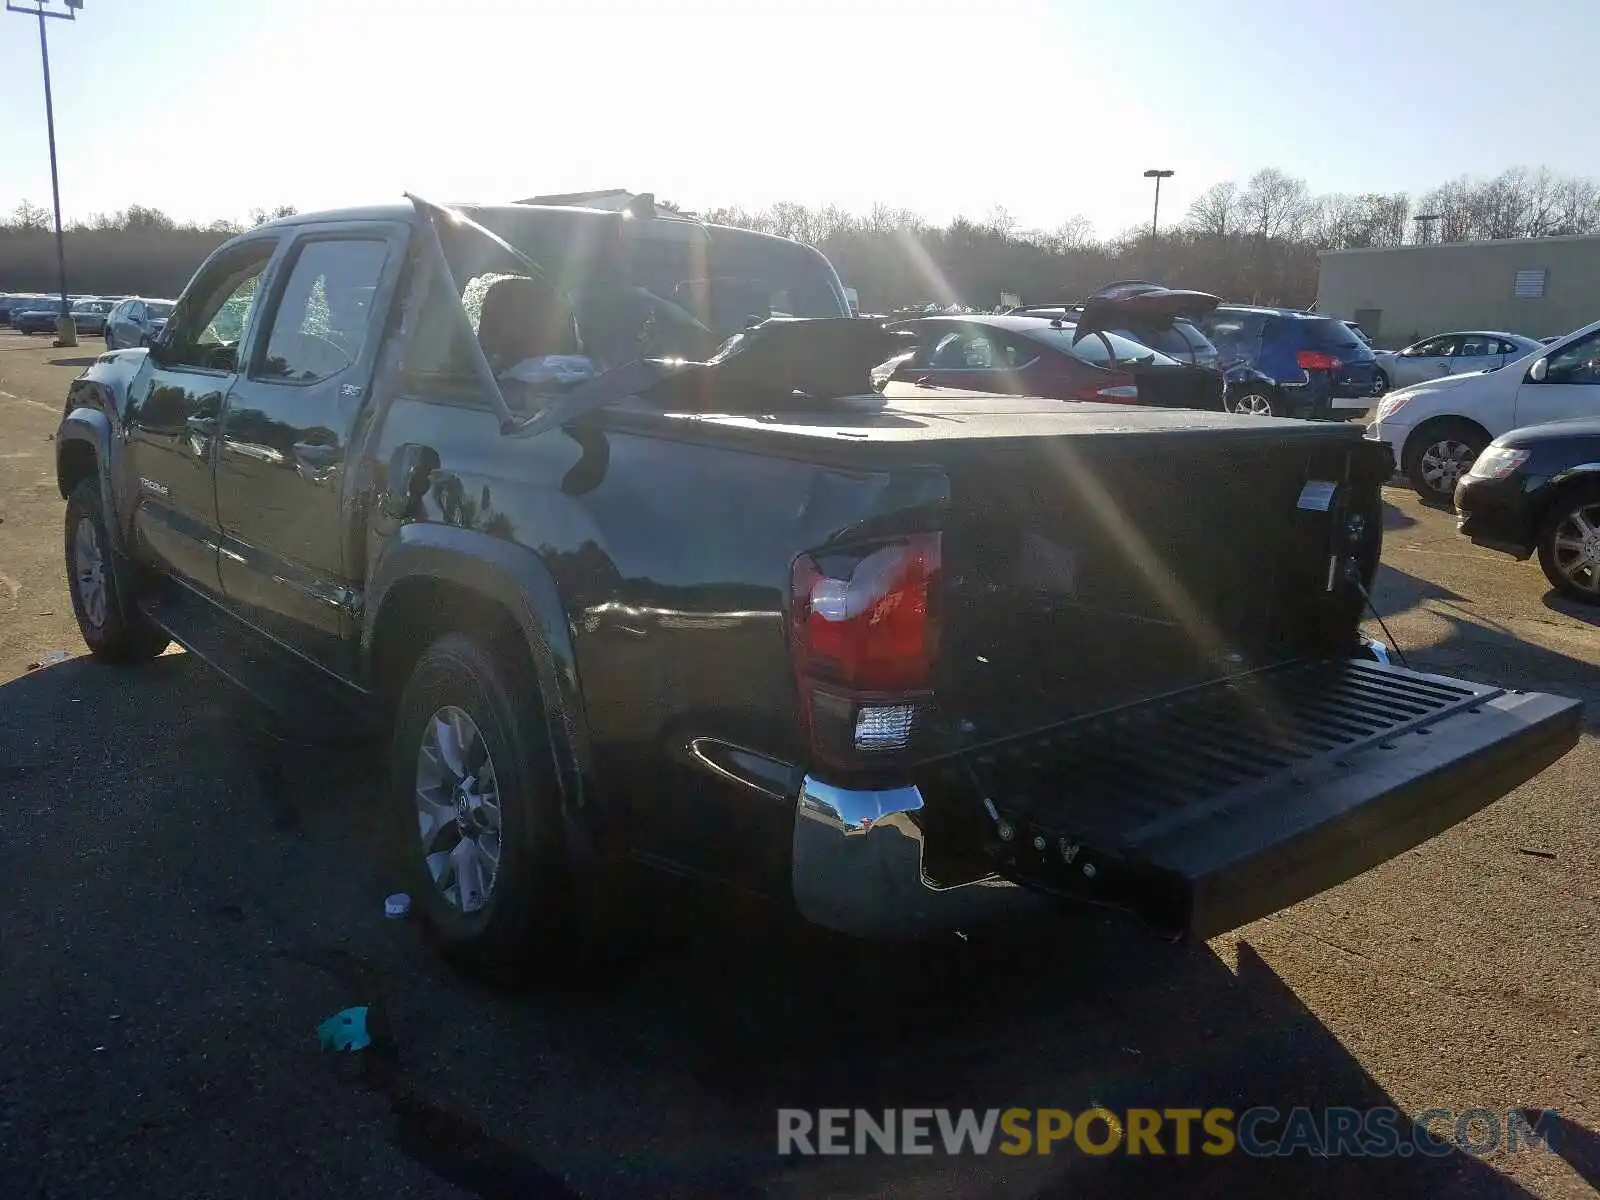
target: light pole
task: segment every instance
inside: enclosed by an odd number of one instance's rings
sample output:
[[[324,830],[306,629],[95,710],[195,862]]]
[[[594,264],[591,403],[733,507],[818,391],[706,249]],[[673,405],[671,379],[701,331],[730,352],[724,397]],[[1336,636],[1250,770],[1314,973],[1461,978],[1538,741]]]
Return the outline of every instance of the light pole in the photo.
[[[1155,197],[1152,221],[1152,239],[1156,238],[1158,225],[1160,189],[1162,179],[1169,178],[1174,175],[1174,171],[1170,169],[1150,169],[1143,172],[1144,178],[1151,178],[1155,180]]]
[[[1434,223],[1442,219],[1443,214],[1434,213],[1432,214],[1420,214],[1413,218],[1420,228],[1419,243],[1428,245],[1431,241],[1431,232]]]
[[[59,288],[61,308],[58,317],[56,347],[77,346],[76,329],[71,314],[66,273],[53,116],[53,108],[48,51],[46,18],[75,20],[77,11],[82,8],[83,0],[62,0],[66,11],[49,11],[46,6],[52,0],[32,0],[33,8],[23,7],[14,0],[7,0],[5,10],[38,17],[50,156]]]

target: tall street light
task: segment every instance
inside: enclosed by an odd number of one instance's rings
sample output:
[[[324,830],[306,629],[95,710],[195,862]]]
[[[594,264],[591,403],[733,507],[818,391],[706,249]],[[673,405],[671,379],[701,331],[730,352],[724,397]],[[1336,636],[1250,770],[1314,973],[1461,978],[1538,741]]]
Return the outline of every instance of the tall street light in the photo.
[[[1161,180],[1174,176],[1174,171],[1170,169],[1150,169],[1143,172],[1144,178],[1151,178],[1155,180],[1155,197],[1152,224],[1152,239],[1156,238],[1159,213],[1159,203]]]
[[[75,323],[71,315],[66,273],[53,116],[53,106],[48,51],[46,18],[75,20],[77,11],[82,8],[83,0],[61,0],[66,11],[51,11],[46,6],[53,0],[31,0],[32,7],[22,7],[30,0],[7,0],[6,11],[37,17],[41,52],[50,155],[59,287],[61,306],[57,322],[57,347],[77,346]]]

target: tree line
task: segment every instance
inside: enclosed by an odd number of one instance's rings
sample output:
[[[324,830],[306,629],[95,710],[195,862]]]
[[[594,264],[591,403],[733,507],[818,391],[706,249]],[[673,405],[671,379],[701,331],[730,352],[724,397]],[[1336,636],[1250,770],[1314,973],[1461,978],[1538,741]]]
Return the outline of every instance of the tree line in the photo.
[[[1413,197],[1405,193],[1313,194],[1306,181],[1270,167],[1242,182],[1220,182],[1203,191],[1179,218],[1154,233],[1144,220],[1109,238],[1097,238],[1085,216],[1069,216],[1051,229],[1023,228],[999,205],[980,218],[959,216],[940,226],[907,209],[875,204],[866,214],[786,202],[763,209],[720,207],[701,214],[711,221],[784,235],[820,248],[859,293],[863,311],[884,312],[910,304],[996,305],[1002,292],[1033,302],[1077,299],[1115,278],[1146,278],[1220,294],[1232,300],[1305,307],[1316,299],[1318,251],[1436,241],[1462,241],[1600,232],[1600,182],[1543,168],[1513,167],[1490,179],[1456,178]],[[176,294],[208,251],[243,229],[295,211],[292,207],[253,210],[246,222],[180,223],[152,207],[133,206],[73,224],[66,235],[70,289],[78,292]],[[25,201],[0,226],[0,289],[48,291],[56,285],[50,213]]]
[[[97,213],[84,220],[71,222],[64,231],[68,289],[74,293],[114,295],[141,294],[153,297],[176,297],[205,256],[227,239],[268,220],[296,213],[292,205],[252,209],[243,220],[218,219],[204,224],[180,222],[158,209],[135,204],[111,213]],[[24,200],[0,225],[0,291],[52,293],[58,285],[51,211]]]

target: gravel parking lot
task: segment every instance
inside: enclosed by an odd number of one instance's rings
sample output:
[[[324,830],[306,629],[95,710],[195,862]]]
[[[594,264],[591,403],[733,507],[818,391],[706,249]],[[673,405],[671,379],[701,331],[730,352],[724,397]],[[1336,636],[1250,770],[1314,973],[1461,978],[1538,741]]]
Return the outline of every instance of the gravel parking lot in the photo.
[[[0,844],[8,895],[0,936],[0,1195],[643,1197],[1145,1196],[1168,1186],[1194,1195],[1582,1196],[1600,1186],[1600,748],[1600,616],[1555,597],[1537,569],[1464,544],[1447,515],[1392,487],[1378,604],[1415,667],[1586,698],[1589,730],[1576,750],[1535,780],[1441,837],[1328,893],[1204,945],[1168,946],[1114,915],[1087,914],[1009,937],[899,954],[860,951],[675,896],[640,923],[633,962],[600,981],[571,979],[552,961],[538,984],[514,993],[471,985],[438,963],[412,923],[383,918],[391,885],[370,755],[273,743],[247,701],[179,651],[133,671],[100,668],[84,655],[64,586],[52,438],[67,383],[100,347],[65,350],[0,329],[0,797],[9,834]],[[1381,1159],[1090,1157],[778,1158],[777,1107],[1088,1107],[1290,1105],[1561,1111],[1557,1149]],[[356,1056],[319,1052],[316,1024],[348,1005],[370,1005],[376,1045]]]

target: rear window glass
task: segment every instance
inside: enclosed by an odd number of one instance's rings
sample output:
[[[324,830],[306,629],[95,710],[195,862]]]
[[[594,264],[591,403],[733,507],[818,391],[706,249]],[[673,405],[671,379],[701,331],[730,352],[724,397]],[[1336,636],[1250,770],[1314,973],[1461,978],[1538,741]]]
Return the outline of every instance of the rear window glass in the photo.
[[[1111,331],[1118,335],[1161,351],[1181,359],[1188,358],[1190,354],[1190,345],[1182,333],[1174,326],[1135,329],[1121,328]]]
[[[1176,365],[1178,360],[1118,333],[1109,331],[1087,335],[1074,343],[1075,329],[1070,326],[1058,328],[1046,326],[1040,329],[1026,331],[1025,336],[1048,344],[1071,354],[1081,360],[1096,365],[1109,365],[1113,363],[1134,363],[1148,365]]]
[[[1335,348],[1350,348],[1361,347],[1365,345],[1351,329],[1339,321],[1328,318],[1313,318],[1300,321],[1306,344],[1312,346]]]

